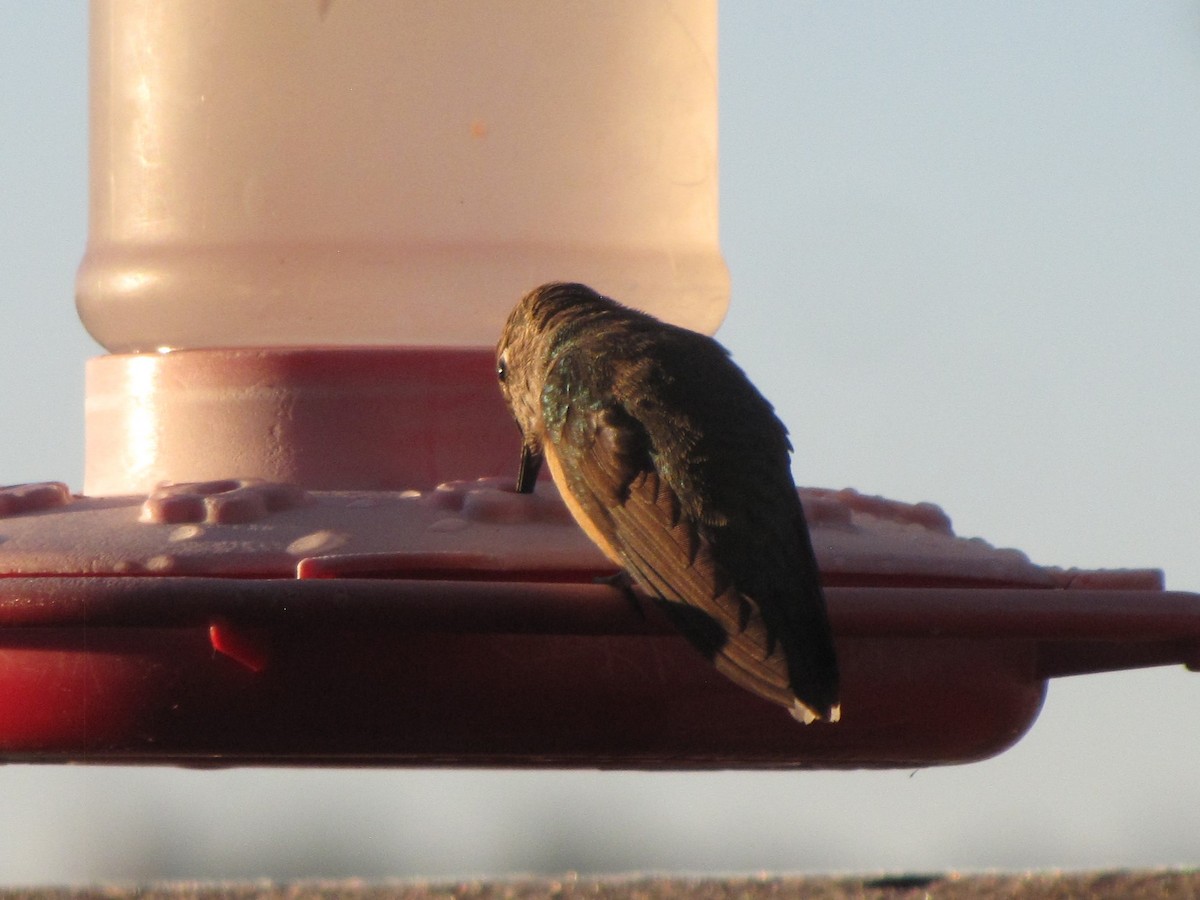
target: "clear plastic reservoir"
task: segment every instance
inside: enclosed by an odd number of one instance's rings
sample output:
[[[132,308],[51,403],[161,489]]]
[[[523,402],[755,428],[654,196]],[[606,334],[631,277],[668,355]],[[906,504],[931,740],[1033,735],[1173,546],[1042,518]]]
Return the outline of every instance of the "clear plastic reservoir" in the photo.
[[[494,345],[502,319],[521,293],[547,280],[578,280],[674,322],[712,333],[727,310],[728,276],[718,248],[716,14],[715,0],[569,2],[544,0],[476,0],[466,5],[427,0],[293,0],[289,2],[93,0],[91,33],[91,185],[89,243],[78,277],[77,302],[85,327],[110,351],[249,346],[380,345]]]

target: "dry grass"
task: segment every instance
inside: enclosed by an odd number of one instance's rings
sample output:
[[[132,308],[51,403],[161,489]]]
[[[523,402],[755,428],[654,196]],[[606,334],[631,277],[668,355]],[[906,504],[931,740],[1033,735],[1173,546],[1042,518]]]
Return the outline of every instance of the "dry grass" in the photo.
[[[172,883],[132,886],[0,890],[0,900],[126,900],[337,900],[585,900],[655,900],[669,898],[693,900],[762,900],[769,898],[801,898],[807,900],[980,900],[999,898],[1022,900],[1064,900],[1078,898],[1127,898],[1133,900],[1200,898],[1200,871],[1114,871],[1110,872],[967,875],[905,875],[868,878],[812,877],[691,878],[623,877],[587,878],[570,875],[555,879],[517,879],[494,881],[435,882],[363,882],[355,881],[278,883]]]

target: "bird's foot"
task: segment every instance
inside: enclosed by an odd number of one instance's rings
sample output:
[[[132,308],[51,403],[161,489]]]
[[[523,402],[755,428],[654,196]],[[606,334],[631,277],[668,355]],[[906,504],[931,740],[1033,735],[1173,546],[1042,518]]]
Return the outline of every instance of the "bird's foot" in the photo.
[[[642,598],[634,589],[634,582],[627,572],[620,570],[612,575],[595,577],[594,583],[615,588],[621,591],[637,615],[645,620],[646,614]]]

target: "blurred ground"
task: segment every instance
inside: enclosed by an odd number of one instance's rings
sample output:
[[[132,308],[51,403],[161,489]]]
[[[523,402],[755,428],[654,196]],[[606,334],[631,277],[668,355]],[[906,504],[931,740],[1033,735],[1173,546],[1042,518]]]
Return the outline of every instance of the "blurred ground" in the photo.
[[[766,877],[723,879],[652,878],[627,877],[543,879],[428,883],[414,881],[372,882],[353,881],[276,883],[176,883],[135,887],[95,887],[80,889],[0,890],[0,900],[77,900],[81,898],[110,900],[164,898],[179,900],[299,900],[306,898],[437,900],[569,900],[575,898],[653,900],[657,898],[688,898],[694,900],[759,900],[763,898],[812,898],[818,900],[907,900],[913,898],[936,900],[1011,898],[1018,900],[1058,900],[1062,898],[1200,898],[1200,871],[1123,871],[1080,873],[1030,873],[1015,875],[915,875],[862,878],[805,877],[801,878]]]

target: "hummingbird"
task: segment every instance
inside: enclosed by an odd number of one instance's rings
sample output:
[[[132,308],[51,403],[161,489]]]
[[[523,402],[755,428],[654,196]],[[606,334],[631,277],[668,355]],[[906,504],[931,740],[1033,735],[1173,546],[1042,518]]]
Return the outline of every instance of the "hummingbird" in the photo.
[[[717,341],[621,304],[580,283],[551,282],[526,294],[511,311],[497,346],[499,387],[522,435],[516,492],[531,493],[544,460],[572,517],[599,549],[662,608],[674,625],[728,677],[743,688],[784,707],[803,723],[840,718],[838,667],[816,560],[790,467],[791,443],[772,407]]]

